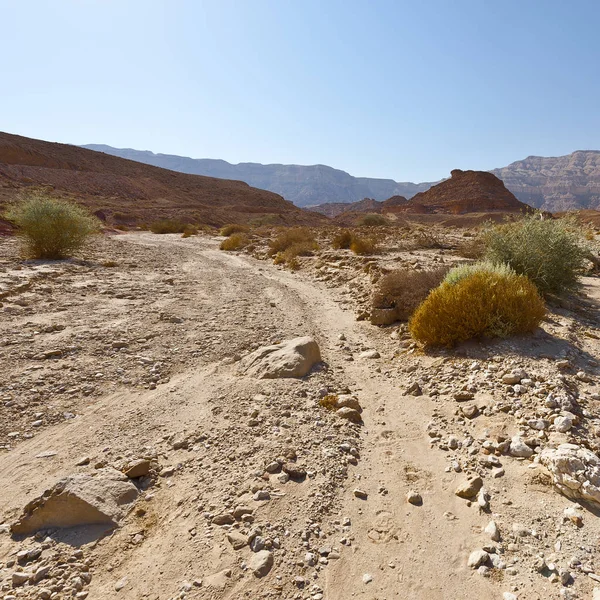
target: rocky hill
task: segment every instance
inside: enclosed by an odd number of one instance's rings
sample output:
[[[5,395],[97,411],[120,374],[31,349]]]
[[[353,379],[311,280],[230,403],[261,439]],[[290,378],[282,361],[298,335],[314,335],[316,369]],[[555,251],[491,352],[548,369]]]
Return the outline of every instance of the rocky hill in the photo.
[[[270,222],[286,224],[312,224],[320,222],[323,218],[317,214],[301,210],[277,194],[251,187],[245,182],[179,173],[75,146],[48,142],[0,132],[0,213],[3,204],[18,196],[23,189],[45,186],[54,193],[72,198],[99,212],[110,221],[117,220],[134,223],[150,222],[162,218],[179,218],[186,221],[219,226],[228,222],[247,222],[254,219],[267,218]]]
[[[553,212],[577,209],[600,209],[600,151],[576,151],[569,155],[558,157],[546,157],[532,156],[491,172],[504,181],[506,187],[522,201],[535,207]]]
[[[325,202],[348,203],[355,202],[367,197],[382,200],[394,195],[409,197],[430,187],[431,183],[416,184],[408,182],[401,183],[388,179],[353,177],[344,171],[323,165],[302,166],[295,165],[247,163],[231,164],[223,160],[199,159],[128,149],[119,149],[104,145],[91,144],[83,147],[90,149],[156,166],[186,173],[245,181],[249,185],[274,192],[302,207],[321,204]]]
[[[451,172],[451,178],[444,181],[434,186],[427,191],[419,193],[409,200],[405,205],[396,207],[395,212],[459,214],[475,212],[513,212],[530,210],[530,207],[519,201],[505,186],[503,182],[494,175],[488,172],[456,169]]]

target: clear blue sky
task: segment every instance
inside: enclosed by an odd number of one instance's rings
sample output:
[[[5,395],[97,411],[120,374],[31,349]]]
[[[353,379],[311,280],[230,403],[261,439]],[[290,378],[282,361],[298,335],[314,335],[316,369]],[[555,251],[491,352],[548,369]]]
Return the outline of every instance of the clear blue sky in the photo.
[[[0,130],[32,137],[75,144],[98,143],[197,157],[222,158],[231,162],[325,163],[359,176],[387,177],[402,181],[437,180],[454,168],[490,169],[532,155],[558,156],[579,149],[600,149],[600,2],[596,0],[117,0],[0,0],[1,34]]]

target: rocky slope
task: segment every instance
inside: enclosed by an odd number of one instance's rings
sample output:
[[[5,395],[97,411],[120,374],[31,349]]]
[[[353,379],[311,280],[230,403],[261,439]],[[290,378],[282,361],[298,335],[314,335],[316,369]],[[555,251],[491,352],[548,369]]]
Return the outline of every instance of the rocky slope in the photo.
[[[367,197],[383,200],[394,195],[411,196],[430,187],[430,183],[415,184],[408,182],[399,183],[392,180],[361,177],[354,177],[341,170],[323,165],[302,166],[296,165],[246,163],[232,164],[222,160],[206,159],[195,159],[173,155],[159,154],[131,149],[120,149],[105,145],[90,144],[83,147],[90,149],[156,166],[186,173],[245,181],[249,185],[274,192],[302,207],[331,202],[351,203]]]
[[[274,193],[254,188],[243,182],[178,173],[70,145],[53,143],[0,132],[0,214],[3,204],[19,196],[21,191],[42,186],[62,196],[70,196],[111,220],[118,214],[119,220],[129,223],[147,223],[160,218],[179,218],[189,222],[213,225],[221,225],[228,222],[244,222],[263,217],[285,224],[304,224],[321,222],[321,216],[303,211]]]
[[[371,198],[365,198],[357,202],[347,203],[327,203],[315,206],[307,207],[309,210],[317,212],[332,218],[348,212],[373,213],[380,214],[392,211],[398,206],[402,206],[408,202],[407,198],[400,196],[394,196],[384,201],[378,201]]]
[[[404,212],[425,213],[461,214],[472,212],[491,212],[495,211],[510,212],[525,211],[531,208],[518,200],[505,186],[502,181],[492,174],[487,172],[455,169],[451,173],[451,178],[444,181],[434,186],[427,191],[416,195],[404,205],[396,207],[396,211]]]
[[[600,209],[600,151],[576,151],[569,155],[558,157],[546,157],[532,156],[491,172],[504,181],[506,187],[522,201],[535,207],[553,212],[577,209]]]

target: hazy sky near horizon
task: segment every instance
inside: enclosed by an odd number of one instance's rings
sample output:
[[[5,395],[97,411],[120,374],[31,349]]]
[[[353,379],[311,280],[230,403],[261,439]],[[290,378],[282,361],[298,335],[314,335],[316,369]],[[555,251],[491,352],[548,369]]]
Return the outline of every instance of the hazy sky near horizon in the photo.
[[[0,0],[2,73],[0,88],[0,130],[47,140],[77,144],[96,143],[202,158],[221,158],[231,162],[326,164],[359,176],[392,178],[401,181],[431,181],[447,176],[452,168],[492,169],[531,155],[557,156],[581,149],[600,149],[600,2],[596,0],[363,0]]]

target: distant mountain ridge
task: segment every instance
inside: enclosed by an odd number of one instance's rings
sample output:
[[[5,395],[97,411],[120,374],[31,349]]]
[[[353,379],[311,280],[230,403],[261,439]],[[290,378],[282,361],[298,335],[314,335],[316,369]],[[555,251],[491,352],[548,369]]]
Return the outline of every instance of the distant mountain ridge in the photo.
[[[315,206],[327,203],[354,203],[366,198],[382,201],[393,196],[401,196],[410,199],[418,193],[426,191],[438,182],[415,183],[364,177],[354,177],[344,171],[323,165],[310,166],[250,163],[231,164],[223,160],[213,159],[197,159],[130,149],[118,149],[106,145],[90,144],[83,147],[116,156],[180,172],[243,181],[252,186],[274,192],[301,207]],[[576,209],[600,209],[600,150],[577,151],[561,157],[547,157],[531,156],[502,168],[491,170],[521,202],[552,212]]]
[[[416,184],[409,182],[400,183],[393,180],[351,176],[347,172],[324,165],[314,165],[308,166],[275,164],[245,163],[233,164],[217,159],[198,159],[131,149],[118,149],[107,145],[89,144],[82,147],[108,154],[184,173],[244,181],[253,187],[264,189],[278,194],[300,207],[312,206],[326,202],[354,202],[366,197],[383,200],[395,195],[411,197],[417,193],[428,189],[433,183]]]

